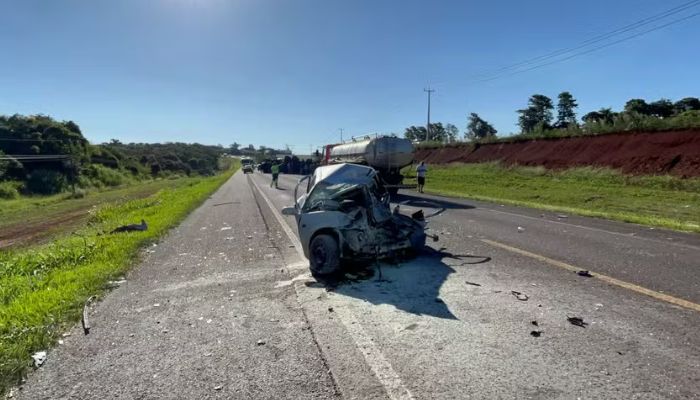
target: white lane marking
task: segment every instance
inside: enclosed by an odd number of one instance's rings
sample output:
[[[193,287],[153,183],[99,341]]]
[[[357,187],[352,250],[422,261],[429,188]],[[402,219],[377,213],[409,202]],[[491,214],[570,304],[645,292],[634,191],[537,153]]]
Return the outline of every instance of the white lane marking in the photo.
[[[410,400],[415,399],[402,381],[400,377],[375,343],[374,339],[367,333],[355,316],[349,309],[339,307],[336,311],[339,318],[343,324],[370,368],[384,388],[391,400]],[[300,257],[308,263],[304,255],[299,241],[280,213],[267,196],[259,187],[252,177],[251,181],[267,204],[284,231],[294,245]],[[304,284],[296,280],[294,286],[297,296],[301,297],[303,291],[308,290]]]

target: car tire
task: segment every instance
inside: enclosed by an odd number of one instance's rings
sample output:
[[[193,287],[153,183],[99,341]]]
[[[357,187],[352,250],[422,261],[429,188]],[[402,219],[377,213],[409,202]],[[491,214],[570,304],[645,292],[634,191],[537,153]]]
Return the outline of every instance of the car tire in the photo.
[[[338,241],[330,235],[326,234],[319,234],[312,239],[309,249],[310,268],[312,273],[319,276],[326,276],[338,273],[340,269],[340,251]]]

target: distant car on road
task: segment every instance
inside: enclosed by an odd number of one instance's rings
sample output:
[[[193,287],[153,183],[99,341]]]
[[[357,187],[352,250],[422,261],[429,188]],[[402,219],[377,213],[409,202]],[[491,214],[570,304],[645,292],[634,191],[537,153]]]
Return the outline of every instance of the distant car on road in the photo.
[[[426,240],[425,223],[421,212],[411,217],[390,210],[389,193],[380,180],[376,171],[371,167],[345,163],[318,167],[313,175],[302,178],[296,186],[294,196],[296,200],[294,207],[284,207],[282,214],[296,216],[298,231],[303,250],[310,262],[310,269],[314,275],[332,275],[340,272],[342,260],[365,260],[415,254],[423,248]],[[305,192],[298,198],[300,187]]]
[[[242,169],[244,173],[253,173],[254,171],[253,164],[253,160],[249,158],[242,158],[241,161]]]

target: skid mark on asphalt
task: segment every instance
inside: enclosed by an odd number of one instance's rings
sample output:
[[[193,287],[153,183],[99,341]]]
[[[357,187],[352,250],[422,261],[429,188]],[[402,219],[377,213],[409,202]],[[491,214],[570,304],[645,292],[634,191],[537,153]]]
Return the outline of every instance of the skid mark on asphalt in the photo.
[[[384,388],[390,399],[401,400],[409,400],[414,398],[397,373],[378,347],[373,339],[365,330],[351,311],[339,308],[336,312],[340,320],[358,348],[372,371]],[[302,260],[308,265],[299,240],[271,201],[252,178],[247,178],[266,203],[297,251]],[[303,282],[297,280],[294,285],[297,297],[301,298],[308,289]]]
[[[649,296],[658,300],[696,311],[700,311],[700,304],[694,303],[690,301],[665,294],[624,281],[602,274],[592,271],[589,272],[596,278],[610,284]],[[570,271],[575,272],[585,269],[576,267],[572,265],[521,249],[498,242],[487,239],[481,239],[484,243],[524,256]]]

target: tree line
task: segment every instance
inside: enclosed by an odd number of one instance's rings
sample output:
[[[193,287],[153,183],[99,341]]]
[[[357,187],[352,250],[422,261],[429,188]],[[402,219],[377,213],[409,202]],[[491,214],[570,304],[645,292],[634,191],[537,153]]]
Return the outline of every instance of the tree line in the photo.
[[[593,134],[634,129],[649,130],[700,127],[700,99],[693,97],[687,97],[674,102],[668,99],[661,99],[651,102],[636,98],[626,102],[622,111],[616,112],[609,108],[604,108],[584,114],[579,122],[577,115],[578,102],[570,92],[564,91],[557,96],[557,103],[547,96],[540,94],[535,94],[530,97],[525,108],[517,110],[520,136],[562,136],[582,134]],[[405,129],[404,137],[416,141],[423,141],[447,143],[459,140],[459,130],[452,124],[438,123],[430,123],[430,133],[425,126],[411,126]],[[469,141],[488,141],[496,138],[498,132],[490,123],[483,119],[476,113],[470,113],[467,118],[467,124],[462,139]]]
[[[92,144],[84,137],[78,124],[72,121],[58,121],[46,115],[33,115],[25,116],[16,114],[11,116],[0,115],[0,198],[15,198],[19,193],[32,194],[54,194],[68,189],[110,186],[116,186],[136,180],[177,175],[212,175],[220,169],[220,157],[225,151],[224,147],[179,143],[150,144],[136,143],[123,144],[117,140],[101,144]]]

